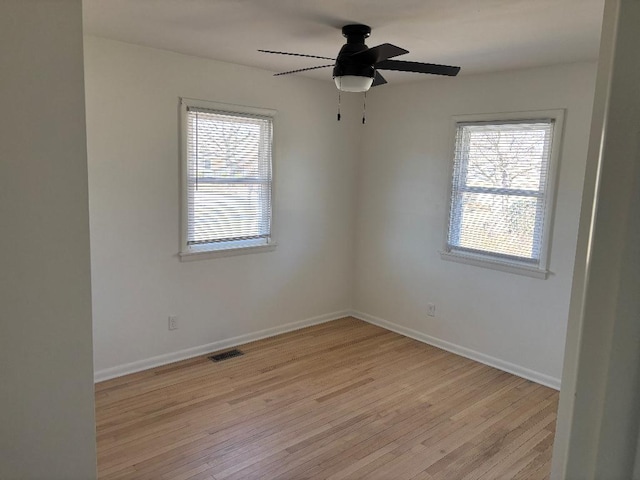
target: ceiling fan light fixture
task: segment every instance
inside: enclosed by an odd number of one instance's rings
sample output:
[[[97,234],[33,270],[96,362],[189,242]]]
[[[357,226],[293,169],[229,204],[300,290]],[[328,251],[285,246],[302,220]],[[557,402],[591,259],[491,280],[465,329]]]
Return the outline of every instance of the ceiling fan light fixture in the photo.
[[[342,76],[338,76],[334,77],[335,84],[338,89],[345,92],[364,92],[368,91],[371,87],[373,83],[374,78],[370,77],[363,76],[347,75]]]
[[[366,92],[372,87],[383,85],[388,82],[378,70],[388,70],[450,76],[455,76],[460,72],[460,67],[411,61],[399,61],[394,58],[409,53],[406,49],[387,43],[380,44],[374,47],[368,47],[365,43],[365,39],[370,36],[371,27],[361,24],[349,24],[342,27],[342,34],[348,40],[340,49],[336,58],[296,53],[265,50],[258,50],[267,53],[331,60],[336,61],[333,65],[333,76],[335,84],[339,91],[350,92]],[[330,64],[287,71],[274,74],[275,76],[284,75],[331,67]]]

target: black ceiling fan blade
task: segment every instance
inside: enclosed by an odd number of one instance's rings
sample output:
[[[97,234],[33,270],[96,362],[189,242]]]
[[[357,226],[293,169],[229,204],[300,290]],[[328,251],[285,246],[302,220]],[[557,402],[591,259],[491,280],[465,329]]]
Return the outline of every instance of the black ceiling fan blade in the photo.
[[[375,64],[375,69],[391,70],[439,75],[452,76],[456,76],[460,70],[461,67],[417,62],[392,60],[384,60]]]
[[[409,51],[391,44],[385,43],[354,54],[350,55],[350,59],[359,62],[366,64],[374,64],[390,58],[409,53]]]
[[[375,73],[373,84],[372,82],[372,87],[379,86],[377,85],[382,85],[388,83],[384,77],[377,71]]]
[[[295,53],[286,52],[274,51],[258,49],[257,51],[265,53],[294,56],[313,58],[331,60],[335,60],[335,58],[320,56],[311,55]]]
[[[278,76],[290,74],[300,72],[318,69],[323,68],[332,67],[335,65],[333,64],[328,64],[330,65],[325,65],[319,66],[300,69],[289,71],[274,74],[274,76]]]

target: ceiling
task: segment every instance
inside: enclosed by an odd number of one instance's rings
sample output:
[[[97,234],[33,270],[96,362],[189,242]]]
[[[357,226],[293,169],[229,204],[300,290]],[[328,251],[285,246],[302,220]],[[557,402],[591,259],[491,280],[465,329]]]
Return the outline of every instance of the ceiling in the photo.
[[[297,52],[334,58],[344,41],[339,29],[347,23],[366,23],[374,29],[367,43],[370,47],[387,41],[411,51],[399,59],[461,66],[464,74],[525,68],[597,59],[604,0],[272,0],[84,0],[85,32],[92,35],[279,72],[331,63],[323,60],[258,53],[257,49]],[[409,73],[385,72],[385,77],[392,82],[423,80],[430,76]],[[331,80],[331,68],[296,74],[321,79]]]

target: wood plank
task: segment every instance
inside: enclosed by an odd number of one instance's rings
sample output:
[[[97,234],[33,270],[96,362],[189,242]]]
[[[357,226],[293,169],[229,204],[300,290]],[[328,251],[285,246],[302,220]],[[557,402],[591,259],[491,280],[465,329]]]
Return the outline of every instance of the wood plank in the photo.
[[[98,451],[98,472],[100,480],[131,479],[230,480],[328,478],[335,480],[363,478],[488,480],[494,478],[547,479],[549,472],[558,396],[553,390],[349,317],[240,346],[246,355],[214,364],[203,356],[96,384],[96,408]]]

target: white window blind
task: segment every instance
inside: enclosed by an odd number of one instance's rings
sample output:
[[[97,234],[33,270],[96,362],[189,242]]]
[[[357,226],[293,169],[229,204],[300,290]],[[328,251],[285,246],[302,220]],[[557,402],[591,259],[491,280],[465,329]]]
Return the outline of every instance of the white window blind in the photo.
[[[501,262],[530,265],[539,268],[545,247],[547,204],[549,200],[551,154],[555,119],[539,119],[535,120],[457,123],[453,180],[449,227],[446,250],[450,252],[491,257]]]
[[[198,106],[186,106],[186,199],[187,203],[186,250],[195,252],[250,247],[268,244],[271,236],[272,202],[272,117],[259,115],[219,111]]]

